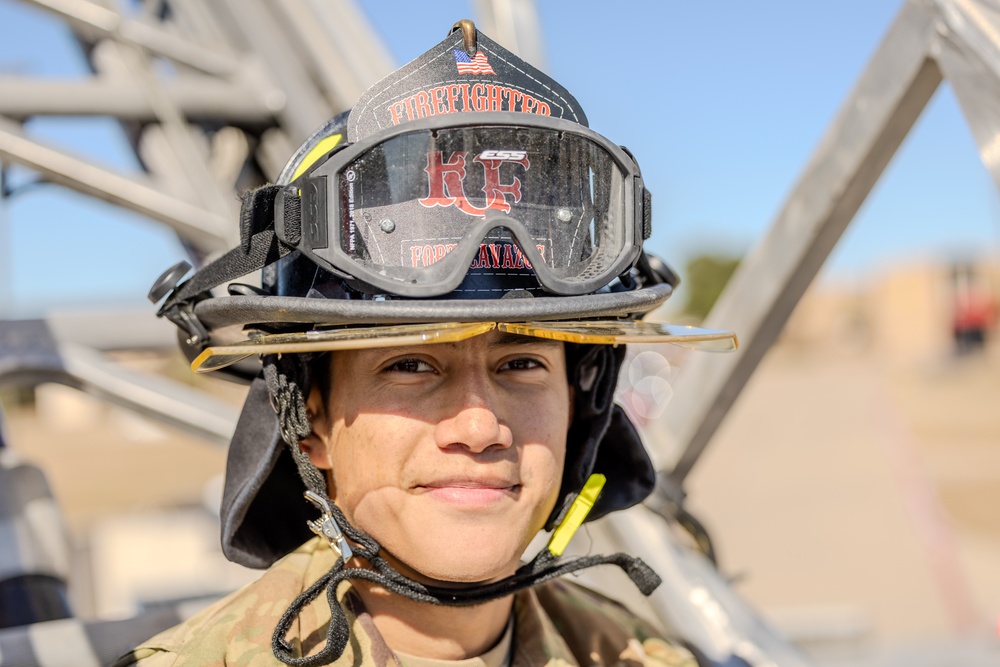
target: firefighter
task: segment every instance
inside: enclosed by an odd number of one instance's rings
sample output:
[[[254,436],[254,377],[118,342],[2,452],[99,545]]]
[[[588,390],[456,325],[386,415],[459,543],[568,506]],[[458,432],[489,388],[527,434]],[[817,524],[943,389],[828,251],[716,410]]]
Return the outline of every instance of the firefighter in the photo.
[[[462,20],[442,42],[369,89],[349,113],[332,119],[302,146],[275,183],[244,195],[240,246],[181,283],[185,266],[166,272],[150,294],[179,328],[194,369],[252,377],[252,384],[230,448],[222,512],[222,549],[232,561],[267,570],[258,581],[216,603],[187,622],[142,644],[118,662],[146,667],[209,665],[695,665],[690,652],[619,604],[558,576],[595,565],[616,564],[648,595],[660,580],[642,561],[624,554],[562,558],[563,549],[580,523],[641,502],[654,488],[654,470],[633,425],[612,399],[627,342],[682,342],[731,349],[732,334],[639,321],[669,297],[677,278],[641,248],[651,229],[651,199],[632,154],[591,130],[579,103],[563,87]],[[524,552],[539,531],[552,531],[546,546],[534,555]],[[231,282],[260,269],[260,287]],[[230,282],[226,297],[210,291]]]

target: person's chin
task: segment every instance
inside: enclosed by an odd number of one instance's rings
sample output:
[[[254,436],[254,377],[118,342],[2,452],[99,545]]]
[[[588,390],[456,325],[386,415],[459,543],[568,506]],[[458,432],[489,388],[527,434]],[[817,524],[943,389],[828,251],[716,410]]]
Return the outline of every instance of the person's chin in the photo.
[[[523,497],[518,500],[485,498],[492,510],[470,511],[463,502],[458,507],[449,499],[442,500],[430,494],[419,494],[393,516],[387,513],[382,521],[372,521],[369,532],[379,542],[403,574],[423,583],[442,586],[486,582],[501,579],[513,573],[519,565],[524,549],[541,526],[536,526],[535,514],[522,505]]]
[[[519,538],[521,531],[512,531],[510,524],[485,530],[480,526],[465,530],[460,526],[452,526],[438,530],[429,525],[421,535],[415,536],[420,543],[413,543],[406,549],[410,557],[403,558],[417,579],[426,583],[444,586],[494,581],[513,574],[520,562],[525,540]]]
[[[476,584],[484,584],[502,579],[512,574],[516,569],[516,563],[512,564],[507,559],[502,563],[477,558],[473,559],[461,559],[448,558],[436,560],[432,563],[422,564],[422,569],[415,578],[427,584],[444,588],[459,587]]]

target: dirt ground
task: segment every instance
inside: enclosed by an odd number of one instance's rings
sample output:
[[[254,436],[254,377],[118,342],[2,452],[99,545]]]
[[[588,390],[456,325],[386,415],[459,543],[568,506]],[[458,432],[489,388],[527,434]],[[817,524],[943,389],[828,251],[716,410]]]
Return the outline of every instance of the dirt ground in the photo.
[[[738,577],[738,589],[789,634],[868,645],[955,641],[964,638],[996,638],[1000,601],[1000,364],[994,355],[942,360],[919,368],[890,368],[871,355],[838,353],[820,356],[778,346],[765,359],[689,480],[690,502],[714,535],[724,570]]]

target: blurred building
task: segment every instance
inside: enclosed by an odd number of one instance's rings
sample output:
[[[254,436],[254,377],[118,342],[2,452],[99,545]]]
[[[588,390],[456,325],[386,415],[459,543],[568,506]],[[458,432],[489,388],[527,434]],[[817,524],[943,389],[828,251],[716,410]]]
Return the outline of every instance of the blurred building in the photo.
[[[1000,294],[1000,259],[989,258],[970,262],[916,260],[887,267],[868,281],[837,285],[829,283],[814,286],[803,298],[783,331],[781,343],[792,348],[829,353],[871,352],[896,368],[917,368],[945,362],[965,352],[995,354],[1000,344],[997,338],[997,299]],[[969,329],[981,331],[982,345],[962,341],[970,336]]]

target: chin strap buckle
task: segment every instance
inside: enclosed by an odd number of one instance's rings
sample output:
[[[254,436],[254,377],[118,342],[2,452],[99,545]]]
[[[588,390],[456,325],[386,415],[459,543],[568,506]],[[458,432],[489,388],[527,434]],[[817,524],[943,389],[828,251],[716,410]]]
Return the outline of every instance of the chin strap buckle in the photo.
[[[304,494],[306,499],[318,508],[322,513],[318,520],[310,520],[306,522],[312,532],[327,539],[334,550],[343,560],[345,564],[353,556],[353,552],[341,529],[334,518],[330,502],[328,499],[308,489]]]

